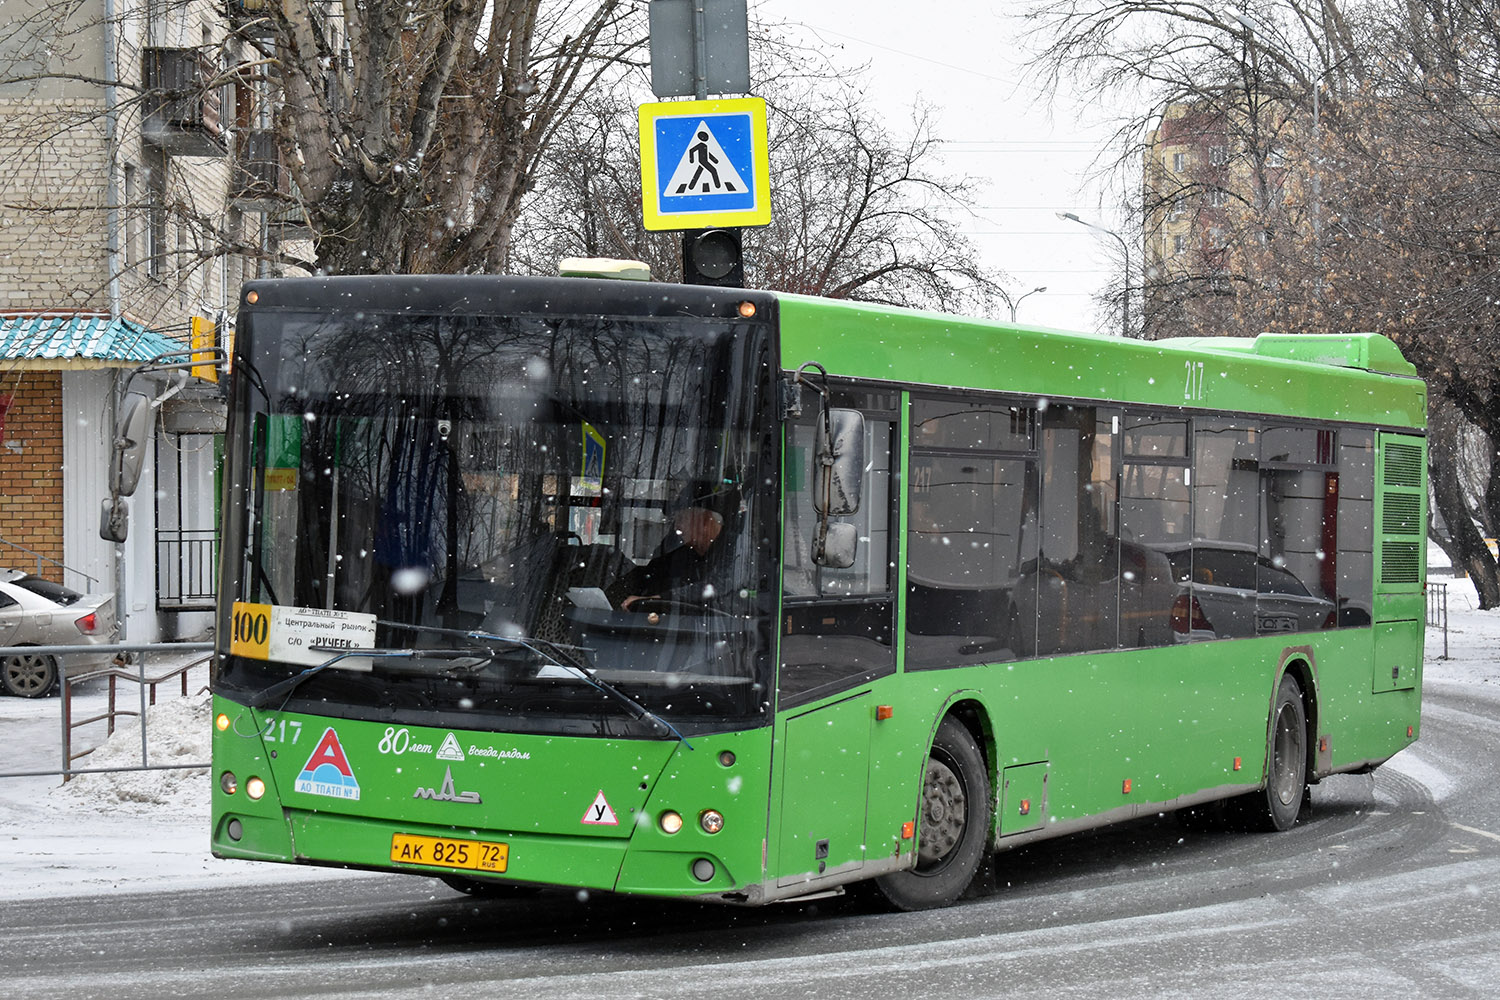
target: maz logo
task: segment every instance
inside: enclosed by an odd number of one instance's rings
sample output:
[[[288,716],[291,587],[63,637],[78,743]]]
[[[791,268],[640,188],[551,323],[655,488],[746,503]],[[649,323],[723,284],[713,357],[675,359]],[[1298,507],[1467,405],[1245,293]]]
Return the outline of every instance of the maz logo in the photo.
[[[450,768],[445,768],[445,777],[440,789],[418,787],[415,791],[414,798],[477,804],[482,801],[479,793],[475,791],[456,792]]]

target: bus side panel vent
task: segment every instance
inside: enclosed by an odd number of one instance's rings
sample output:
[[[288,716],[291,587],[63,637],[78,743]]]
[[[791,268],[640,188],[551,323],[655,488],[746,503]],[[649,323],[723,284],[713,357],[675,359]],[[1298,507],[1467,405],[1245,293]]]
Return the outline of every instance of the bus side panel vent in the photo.
[[[1385,584],[1405,583],[1418,583],[1420,578],[1420,553],[1417,543],[1386,541],[1382,548],[1381,565],[1381,579]]]
[[[1385,533],[1393,535],[1422,535],[1421,506],[1421,496],[1414,494],[1397,494],[1393,493],[1384,495],[1382,502],[1382,514]]]
[[[1409,445],[1391,443],[1386,445],[1383,483],[1387,486],[1418,488],[1422,485],[1421,448]]]

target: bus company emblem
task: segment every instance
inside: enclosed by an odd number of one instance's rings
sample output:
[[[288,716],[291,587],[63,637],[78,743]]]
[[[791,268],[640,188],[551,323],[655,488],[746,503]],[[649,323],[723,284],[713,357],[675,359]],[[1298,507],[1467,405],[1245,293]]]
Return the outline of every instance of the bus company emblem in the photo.
[[[360,799],[360,786],[353,773],[335,730],[331,726],[325,732],[295,781],[294,788],[300,793],[354,800]]]
[[[460,744],[455,735],[450,731],[446,736],[435,755],[437,759],[462,762],[466,759]]]
[[[450,766],[445,771],[445,777],[440,790],[429,787],[418,787],[414,793],[414,798],[477,804],[482,801],[479,793],[475,791],[456,792]]]

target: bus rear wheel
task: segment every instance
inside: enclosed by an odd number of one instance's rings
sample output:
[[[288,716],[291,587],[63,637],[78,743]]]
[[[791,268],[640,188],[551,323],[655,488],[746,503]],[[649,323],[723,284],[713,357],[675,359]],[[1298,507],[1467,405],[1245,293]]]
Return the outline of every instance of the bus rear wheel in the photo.
[[[898,910],[916,910],[945,906],[956,900],[974,879],[984,859],[990,824],[990,783],[984,757],[969,730],[951,716],[939,724],[924,772],[916,864],[914,868],[877,878],[876,885],[883,897]]]
[[[1268,754],[1267,780],[1264,789],[1247,797],[1248,817],[1255,827],[1272,832],[1289,830],[1298,820],[1307,787],[1307,736],[1306,713],[1301,686],[1293,676],[1286,674],[1280,680],[1273,709]]]

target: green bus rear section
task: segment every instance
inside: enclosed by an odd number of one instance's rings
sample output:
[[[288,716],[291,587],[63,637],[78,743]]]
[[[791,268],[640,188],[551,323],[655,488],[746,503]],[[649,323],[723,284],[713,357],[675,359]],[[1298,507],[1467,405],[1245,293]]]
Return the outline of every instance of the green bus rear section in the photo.
[[[218,697],[214,709],[229,721],[214,737],[215,773],[233,772],[240,790],[215,789],[213,847],[219,856],[479,877],[479,873],[391,862],[392,835],[413,834],[506,843],[505,881],[753,903],[798,896],[912,864],[926,753],[940,720],[953,714],[972,730],[990,763],[995,848],[1254,790],[1266,782],[1270,710],[1283,672],[1297,676],[1307,700],[1312,776],[1363,770],[1383,762],[1419,736],[1425,554],[1425,390],[1387,340],[1371,336],[1132,342],[784,296],[779,301],[783,369],[815,360],[836,377],[903,387],[959,385],[1008,395],[1183,408],[1188,412],[1272,415],[1370,426],[1377,430],[1374,624],[1347,628],[906,672],[898,637],[895,673],[778,713],[767,727],[677,741],[454,732],[464,760],[437,757],[449,731],[254,710]],[[297,791],[298,779],[328,729],[333,729],[360,790],[358,800]],[[708,834],[698,821],[705,809],[723,814],[723,830]],[[267,782],[266,796],[251,802],[243,789],[251,776]],[[665,833],[659,819],[668,809],[682,815],[681,831]],[[617,822],[590,823],[601,795]],[[446,788],[480,801],[441,800],[422,793]],[[392,753],[397,729],[405,729],[407,753]],[[905,571],[898,566],[894,592],[905,593]]]

